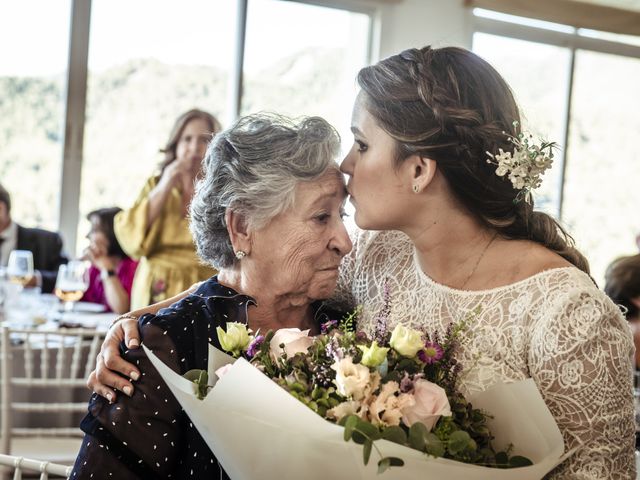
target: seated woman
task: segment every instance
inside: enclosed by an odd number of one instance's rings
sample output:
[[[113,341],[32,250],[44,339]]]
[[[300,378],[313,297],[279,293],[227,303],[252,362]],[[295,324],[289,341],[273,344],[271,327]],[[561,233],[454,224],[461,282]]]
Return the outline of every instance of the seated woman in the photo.
[[[339,262],[352,246],[342,220],[346,191],[343,178],[335,162],[339,149],[339,136],[328,123],[317,117],[303,119],[296,124],[280,116],[257,115],[244,118],[215,138],[205,157],[204,177],[199,183],[190,209],[191,227],[199,256],[219,270],[218,275],[200,284],[192,294],[157,314],[140,317],[141,341],[171,368],[180,373],[193,369],[207,369],[208,342],[219,348],[216,327],[226,328],[226,322],[244,322],[254,331],[293,327],[317,331],[321,315],[318,300],[329,298],[337,284]],[[228,478],[199,434],[141,349],[125,351],[125,359],[139,367],[142,374],[129,398],[122,395],[118,403],[111,403],[96,394],[91,397],[88,414],[80,425],[86,434],[70,479]]]
[[[122,210],[118,207],[110,207],[92,211],[86,217],[91,223],[91,229],[87,237],[91,244],[85,249],[83,257],[91,262],[89,286],[81,300],[104,305],[109,310],[120,314],[129,311],[132,285],[138,262],[132,259],[124,252],[117,239],[114,232],[114,216]]]
[[[640,253],[636,255],[621,257],[613,261],[608,267],[605,274],[605,293],[617,304],[624,307],[626,320],[628,321],[633,333],[635,348],[635,366],[636,370],[640,369]]]

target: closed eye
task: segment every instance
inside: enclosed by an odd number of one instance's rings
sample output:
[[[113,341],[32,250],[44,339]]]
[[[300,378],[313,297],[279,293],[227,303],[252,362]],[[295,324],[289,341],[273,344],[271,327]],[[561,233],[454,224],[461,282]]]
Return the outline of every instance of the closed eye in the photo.
[[[368,147],[365,143],[361,141],[356,139],[355,142],[358,147],[358,151],[360,152],[364,152],[366,151]]]
[[[313,218],[318,222],[324,224],[326,224],[329,220],[331,216],[331,215],[327,213],[325,213],[317,215]]]

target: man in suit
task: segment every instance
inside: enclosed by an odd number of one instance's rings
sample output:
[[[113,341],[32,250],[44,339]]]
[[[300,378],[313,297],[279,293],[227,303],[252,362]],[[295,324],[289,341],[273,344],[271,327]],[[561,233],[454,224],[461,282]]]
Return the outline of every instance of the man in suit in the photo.
[[[52,292],[54,288],[59,265],[68,261],[63,252],[63,242],[59,234],[41,229],[23,227],[11,220],[11,199],[7,190],[0,183],[0,265],[5,266],[7,265],[9,255],[12,250],[28,250],[32,252],[36,271],[36,276],[30,285],[35,286],[41,282],[42,291],[48,293]]]

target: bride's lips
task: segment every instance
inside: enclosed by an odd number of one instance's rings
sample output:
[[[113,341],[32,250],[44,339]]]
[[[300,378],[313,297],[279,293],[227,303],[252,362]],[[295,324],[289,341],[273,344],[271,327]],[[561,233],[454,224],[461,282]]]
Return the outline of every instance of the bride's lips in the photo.
[[[355,199],[352,192],[351,191],[351,190],[348,185],[346,189],[349,197],[349,201],[353,203],[355,202]]]

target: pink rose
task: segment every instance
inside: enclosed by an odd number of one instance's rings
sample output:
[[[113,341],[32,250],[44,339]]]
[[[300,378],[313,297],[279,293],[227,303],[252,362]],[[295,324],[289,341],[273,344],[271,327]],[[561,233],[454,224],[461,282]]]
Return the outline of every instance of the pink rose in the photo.
[[[433,383],[419,378],[414,384],[414,391],[413,395],[416,402],[412,405],[410,404],[401,410],[403,415],[402,420],[405,425],[410,427],[414,422],[422,422],[430,431],[435,425],[441,416],[451,416],[452,413],[445,390]]]
[[[214,372],[216,376],[220,379],[226,374],[233,365],[233,363],[229,363],[219,368]]]
[[[283,349],[279,346],[284,343],[284,351],[289,358],[300,352],[306,352],[313,342],[313,339],[309,335],[309,330],[302,331],[297,328],[284,328],[276,331],[270,342],[270,352],[273,357],[278,357],[282,355]]]

